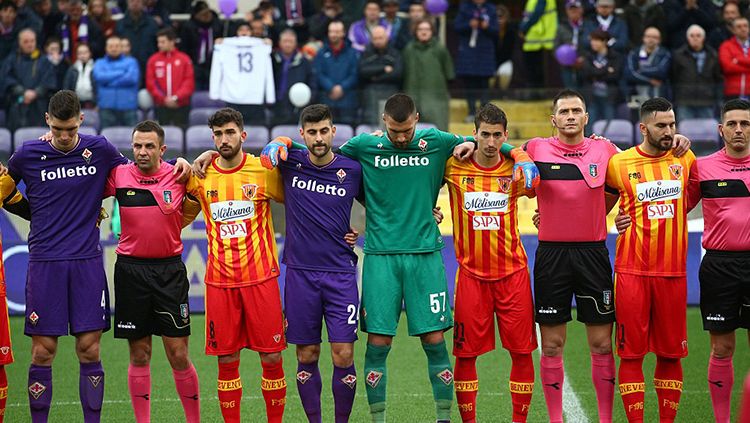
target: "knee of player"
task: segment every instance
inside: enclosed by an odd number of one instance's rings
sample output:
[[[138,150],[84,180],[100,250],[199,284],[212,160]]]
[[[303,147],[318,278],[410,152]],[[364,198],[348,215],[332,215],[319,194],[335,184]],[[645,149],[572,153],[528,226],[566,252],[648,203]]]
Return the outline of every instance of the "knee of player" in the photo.
[[[345,346],[342,346],[338,348],[332,348],[332,352],[331,350],[333,364],[337,367],[344,368],[351,366],[353,363],[353,347],[350,343]]]
[[[167,357],[171,367],[176,370],[184,370],[188,368],[190,364],[189,354],[187,348],[175,348],[177,349],[167,350]]]
[[[604,339],[591,340],[589,347],[591,353],[596,354],[601,354],[603,355],[612,353],[612,343],[610,338],[606,338]]]
[[[259,353],[261,362],[267,364],[276,364],[282,362],[282,356],[280,352],[275,352],[277,353]]]
[[[711,345],[711,355],[712,357],[721,359],[724,358],[732,357],[735,350],[735,343],[728,340],[716,341],[714,340]]]
[[[32,345],[32,363],[39,365],[51,365],[52,361],[53,361],[56,354],[56,345],[55,347],[40,345]]]
[[[76,353],[80,360],[90,362],[99,361],[100,355],[100,343],[97,339],[96,341],[84,342],[78,342],[76,346]]]
[[[319,360],[320,350],[320,344],[314,345],[298,345],[296,349],[296,354],[298,362],[305,364],[310,364],[315,362]]]

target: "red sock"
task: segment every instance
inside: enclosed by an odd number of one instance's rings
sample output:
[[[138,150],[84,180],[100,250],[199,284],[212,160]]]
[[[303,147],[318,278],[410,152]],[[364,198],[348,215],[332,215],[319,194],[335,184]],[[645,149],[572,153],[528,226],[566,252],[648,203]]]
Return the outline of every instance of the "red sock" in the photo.
[[[628,421],[631,423],[642,423],[644,418],[644,407],[645,387],[643,371],[642,367],[643,363],[643,357],[638,358],[621,358],[619,370],[619,388]]]
[[[512,365],[510,375],[509,387],[511,394],[513,412],[512,417],[512,422],[526,422],[528,412],[532,397],[534,385],[534,368],[531,353],[515,353],[511,352]]]
[[[672,423],[675,419],[679,405],[683,381],[683,374],[680,359],[676,358],[657,357],[657,361],[654,376],[654,383],[659,403],[659,410],[660,422]]]
[[[276,363],[267,363],[261,362],[262,368],[262,375],[261,386],[262,392],[266,405],[267,423],[281,423],[283,416],[286,400],[286,394],[287,386],[284,374],[282,360]]]
[[[476,420],[476,402],[478,387],[478,378],[476,368],[476,357],[457,357],[454,368],[454,384],[459,412],[464,423],[469,422],[474,423]]]
[[[563,360],[562,356],[551,357],[542,355],[540,362],[540,375],[543,386],[543,391],[549,415],[550,423],[563,423],[563,411],[562,402],[564,378],[564,373]]]
[[[135,366],[131,363],[128,368],[128,387],[136,422],[141,423],[150,422],[150,405],[151,383],[150,366]]]
[[[741,406],[740,417],[739,422],[744,423],[750,422],[750,372],[745,380],[743,396]]]
[[[242,384],[239,373],[239,368],[240,360],[227,363],[223,363],[219,362],[218,383],[218,396],[222,415],[225,423],[240,423],[240,408],[242,396]]]
[[[176,388],[182,404],[186,418],[186,423],[196,423],[200,422],[200,392],[198,376],[196,370],[191,362],[190,365],[186,370],[173,370],[173,376]]]
[[[718,358],[711,356],[709,360],[708,373],[708,377],[709,389],[716,423],[730,423],[731,396],[734,380],[732,357]]]
[[[3,421],[6,407],[7,397],[7,390],[8,386],[7,377],[4,365],[0,365],[0,423],[4,422]]]
[[[612,414],[614,394],[615,378],[615,371],[614,358],[612,353],[606,354],[599,354],[591,353],[591,374],[593,383],[596,393],[599,418],[599,423],[612,422]]]

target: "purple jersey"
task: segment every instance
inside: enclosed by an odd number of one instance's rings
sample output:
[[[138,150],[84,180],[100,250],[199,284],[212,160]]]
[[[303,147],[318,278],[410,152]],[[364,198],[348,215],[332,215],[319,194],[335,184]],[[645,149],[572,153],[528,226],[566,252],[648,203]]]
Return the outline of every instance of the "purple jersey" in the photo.
[[[285,189],[286,239],[282,261],[289,267],[312,270],[356,272],[357,255],[345,242],[344,237],[350,228],[350,216],[353,200],[359,195],[362,175],[360,163],[336,153],[332,162],[322,167],[318,167],[310,162],[307,150],[290,150],[288,159],[280,164]]]
[[[24,142],[9,160],[8,165],[10,174],[16,182],[23,180],[26,186],[26,194],[31,210],[31,221],[29,237],[29,261],[46,261],[84,259],[100,256],[99,229],[96,224],[106,181],[111,168],[128,162],[114,146],[101,136],[79,134],[79,143],[74,149],[66,153],[58,150],[48,142],[36,140]]]

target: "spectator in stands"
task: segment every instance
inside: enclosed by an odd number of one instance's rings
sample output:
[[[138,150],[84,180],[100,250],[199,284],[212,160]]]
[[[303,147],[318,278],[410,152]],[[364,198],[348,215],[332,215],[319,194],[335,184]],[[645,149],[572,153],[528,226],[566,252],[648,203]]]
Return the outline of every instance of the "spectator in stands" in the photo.
[[[349,29],[348,35],[348,39],[351,43],[352,48],[359,52],[363,52],[370,41],[370,31],[376,26],[380,26],[385,27],[390,38],[391,28],[387,20],[380,17],[381,8],[378,0],[368,0],[365,5],[363,14],[363,18],[353,23]]]
[[[580,0],[567,0],[565,3],[565,18],[561,19],[558,25],[554,45],[555,49],[565,44],[571,45],[578,51],[578,57],[576,63],[571,66],[565,66],[561,65],[561,76],[564,87],[575,90],[579,89],[581,82],[581,77],[579,73],[584,60],[584,53],[588,49],[587,42],[588,40],[584,38],[583,29],[583,8]]]
[[[748,19],[744,17],[738,17],[732,22],[733,37],[723,42],[720,47],[719,52],[719,59],[724,78],[724,100],[728,100],[737,98],[748,99],[750,91],[750,57],[748,52],[750,49],[750,27],[748,23]]]
[[[414,39],[415,27],[416,23],[428,17],[427,13],[423,4],[421,1],[416,1],[408,6],[408,15],[409,17],[401,26],[398,33],[394,32],[391,36],[391,42],[398,50],[402,50],[408,43]]]
[[[280,20],[280,15],[278,10],[270,0],[262,0],[256,9],[246,14],[246,21],[255,29],[256,34],[258,31],[257,26],[260,22],[260,30],[263,35],[257,37],[264,38],[268,38],[272,40],[277,40],[279,31],[283,26]],[[244,22],[240,22],[241,26]]]
[[[709,32],[708,42],[711,47],[718,50],[721,44],[733,36],[732,29],[732,23],[736,18],[740,17],[740,10],[738,4],[727,0],[722,7],[721,12],[721,22]]]
[[[10,0],[3,0],[0,4],[0,62],[17,50],[18,42],[18,34],[22,28],[21,28],[17,19],[17,9],[15,3]]]
[[[250,29],[250,36],[257,38],[263,39],[268,45],[273,45],[272,35],[270,34],[269,30],[265,25],[262,20],[256,18],[250,21],[249,25]]]
[[[554,47],[554,41],[558,21],[556,1],[550,0],[527,0],[524,11],[524,17],[519,26],[519,33],[524,42],[522,47],[527,83],[530,88],[543,88],[547,86],[545,74],[545,70],[550,60],[550,54]]]
[[[298,82],[305,83],[310,88],[314,99],[316,94],[317,81],[313,70],[313,66],[298,49],[296,34],[292,29],[286,29],[279,35],[279,49],[272,54],[276,97],[276,102],[272,108],[272,125],[289,124],[297,124],[299,112],[290,102],[288,92],[290,87]]]
[[[211,10],[206,2],[201,0],[194,4],[190,20],[184,23],[180,35],[180,49],[191,57],[194,66],[197,90],[208,90],[209,86],[209,78],[214,41],[217,38],[221,37],[223,26],[215,12]]]
[[[669,95],[668,84],[669,75],[671,70],[671,54],[665,47],[661,46],[661,34],[657,28],[649,27],[644,30],[642,45],[638,48],[634,49],[628,54],[625,69],[625,77],[634,94],[640,97],[653,97],[660,96],[665,97]]]
[[[629,37],[629,49],[638,47],[641,42],[640,37],[646,27],[652,26],[657,27],[662,33],[666,33],[666,19],[664,11],[661,4],[656,0],[630,0],[629,4],[624,7],[623,18],[627,25]]]
[[[65,75],[69,66],[62,53],[62,44],[60,39],[56,37],[50,37],[45,41],[43,49],[44,53],[52,66],[55,82],[55,90],[59,90],[62,86]]]
[[[596,29],[601,29],[607,32],[610,36],[608,43],[608,47],[624,54],[628,48],[629,43],[628,32],[628,27],[625,21],[614,14],[615,4],[615,0],[596,0],[596,13],[585,20],[583,28],[585,39],[590,39],[590,34]]]
[[[191,97],[195,89],[195,82],[193,66],[189,56],[176,49],[176,32],[169,27],[160,30],[157,34],[157,46],[159,51],[150,58],[147,64],[146,77],[146,87],[153,100],[157,120],[163,125],[175,125],[183,128],[187,126]]]
[[[154,20],[159,28],[172,27],[172,22],[169,16],[169,11],[162,0],[144,0],[145,13],[151,16]]]
[[[586,97],[586,108],[589,114],[589,121],[587,133],[591,132],[591,126],[598,120],[604,119],[609,120],[614,119],[616,106],[621,100],[619,85],[623,64],[622,57],[619,52],[608,47],[609,33],[598,28],[590,34],[590,53],[586,54],[582,67],[583,91]]]
[[[687,29],[687,44],[677,49],[673,55],[672,82],[674,89],[677,119],[681,120],[691,118],[710,118],[715,117],[714,109],[718,106],[721,99],[722,74],[717,52],[705,43],[706,37],[705,31],[699,26],[694,24]]]
[[[474,117],[476,110],[476,101],[480,99],[480,105],[489,102],[489,78],[494,75],[497,67],[493,59],[495,54],[495,39],[498,33],[498,25],[495,6],[483,0],[465,0],[460,3],[459,10],[454,22],[455,31],[459,35],[458,46],[458,54],[455,72],[463,82],[468,108],[467,123],[474,122]]]
[[[116,23],[112,18],[111,10],[107,6],[105,0],[90,0],[88,7],[88,14],[90,19],[96,22],[100,29],[104,38],[105,39],[114,34]]]
[[[28,4],[26,0],[14,0],[17,8],[17,18],[22,28],[30,28],[34,30],[37,35],[38,43],[40,40],[39,38],[41,33],[43,24],[41,17],[38,16]]]
[[[320,11],[310,18],[309,28],[310,36],[314,39],[320,41],[324,40],[327,35],[328,24],[333,20],[342,20],[343,14],[343,10],[339,0],[324,0]]]
[[[113,126],[134,126],[137,122],[137,96],[140,78],[138,62],[132,57],[124,56],[121,52],[120,38],[116,35],[106,39],[106,54],[103,58],[96,60],[93,71],[93,75],[96,87],[99,110],[100,122],[102,128]]]
[[[408,19],[398,16],[399,6],[399,0],[384,0],[382,3],[382,7],[384,14],[384,19],[387,21],[391,28],[390,34],[390,45],[394,47],[396,40],[402,29],[408,26]]]
[[[328,40],[317,54],[314,60],[314,68],[318,83],[320,102],[329,106],[338,123],[352,124],[356,119],[358,104],[358,82],[357,67],[359,55],[351,46],[345,36],[344,24],[340,21],[331,21],[328,28]]]
[[[362,55],[359,62],[359,69],[360,85],[362,89],[363,123],[376,126],[380,124],[382,111],[381,102],[385,102],[391,95],[397,93],[401,86],[403,71],[403,64],[401,53],[394,47],[389,44],[388,35],[384,27],[374,27],[371,32],[371,42]]]
[[[127,0],[128,9],[123,18],[116,23],[116,33],[122,38],[126,38],[130,41],[131,47],[131,56],[138,61],[140,75],[144,74],[147,61],[156,51],[156,34],[158,30],[158,26],[152,17],[145,12],[144,0]]]
[[[12,131],[20,127],[45,125],[44,115],[47,109],[49,97],[55,89],[55,79],[51,64],[45,55],[41,54],[37,46],[37,39],[36,34],[31,28],[24,28],[18,34],[18,50],[5,59],[0,70],[0,90],[6,98],[8,107],[6,120],[8,127]]]
[[[41,33],[39,35],[41,41],[45,41],[49,36],[56,35],[58,26],[63,18],[63,13],[54,9],[51,0],[32,0],[32,9],[37,16],[41,19],[42,23]],[[58,1],[58,7],[64,10],[67,10],[67,1]]]
[[[77,59],[75,63],[68,68],[63,82],[62,89],[71,90],[77,94],[81,103],[81,107],[87,109],[92,109],[96,107],[96,96],[95,83],[93,77],[94,60],[90,49],[88,45],[84,43],[80,43],[77,48],[76,55]]]
[[[296,33],[298,42],[303,44],[306,43],[309,37],[309,21],[316,12],[315,6],[312,0],[274,0],[273,4],[275,5],[280,17],[280,23],[278,31],[288,28],[293,29]]]
[[[122,55],[127,56],[132,56],[132,46],[129,39],[125,38],[120,38],[120,43]]]
[[[685,35],[688,27],[694,24],[701,26],[706,32],[710,32],[716,25],[715,8],[711,0],[664,0],[661,6],[666,11],[667,27],[667,33],[664,34],[667,41],[663,44],[671,49],[675,49],[681,46],[685,43]]]
[[[63,51],[65,58],[73,63],[76,59],[75,54],[78,43],[88,43],[95,58],[101,57],[104,53],[103,38],[101,30],[96,22],[87,15],[83,15],[83,4],[81,0],[70,0],[67,13],[65,13],[57,29],[59,36],[62,41]]]
[[[518,29],[517,24],[510,19],[510,10],[503,4],[497,6],[498,32],[498,36],[495,40],[495,62],[498,67],[509,61],[512,63],[512,59],[515,49],[518,44]],[[501,85],[498,82],[498,87]]]
[[[434,24],[429,18],[415,23],[415,38],[405,48],[402,54],[404,62],[404,91],[412,97],[417,105],[421,121],[435,124],[439,129],[447,131],[449,123],[450,98],[448,88],[448,81],[454,78],[454,68],[451,56],[447,49],[434,36]]]

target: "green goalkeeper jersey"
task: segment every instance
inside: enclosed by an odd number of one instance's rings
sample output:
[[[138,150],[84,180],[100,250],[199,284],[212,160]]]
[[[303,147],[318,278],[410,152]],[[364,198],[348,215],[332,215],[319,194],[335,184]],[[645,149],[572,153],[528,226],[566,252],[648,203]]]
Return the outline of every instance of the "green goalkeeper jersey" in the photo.
[[[341,147],[341,153],[360,162],[362,168],[366,210],[366,235],[364,251],[370,254],[391,254],[432,252],[444,248],[444,242],[432,214],[443,179],[446,162],[457,145],[472,139],[432,129],[417,130],[411,143],[404,149],[396,148],[385,135],[379,137],[368,134],[361,134],[351,139]]]

